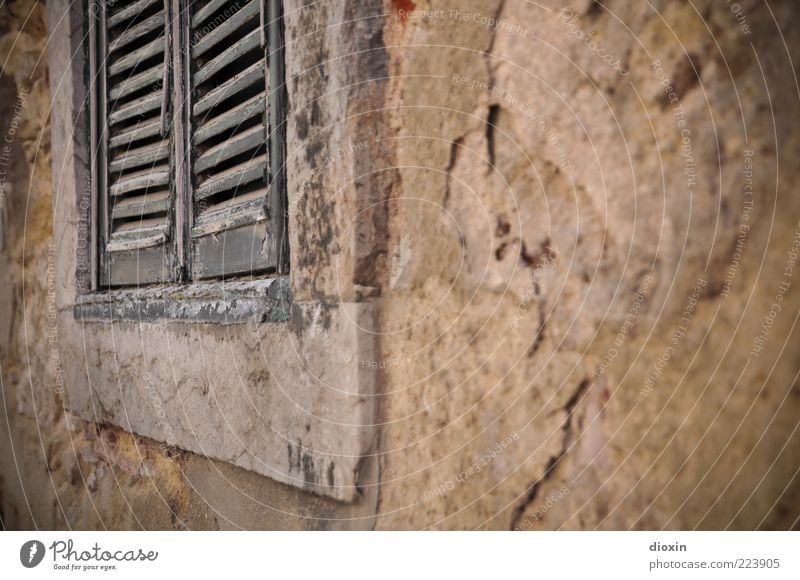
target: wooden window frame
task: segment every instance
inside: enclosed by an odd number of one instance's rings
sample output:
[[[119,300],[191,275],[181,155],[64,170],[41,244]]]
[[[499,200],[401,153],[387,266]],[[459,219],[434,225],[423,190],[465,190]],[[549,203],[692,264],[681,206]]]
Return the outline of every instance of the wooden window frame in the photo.
[[[120,283],[112,278],[108,262],[115,257],[108,248],[109,192],[107,160],[103,135],[107,135],[107,124],[105,119],[106,75],[103,62],[107,48],[105,36],[105,3],[89,4],[95,9],[89,11],[89,78],[94,80],[89,100],[92,188],[91,209],[91,291],[96,292],[134,286],[173,285],[204,285],[199,276],[195,275],[197,257],[189,250],[192,246],[191,229],[194,223],[193,194],[189,165],[191,152],[190,36],[189,9],[192,0],[164,0],[164,10],[171,23],[165,51],[164,91],[171,104],[172,123],[171,136],[174,176],[169,183],[173,196],[170,234],[164,246],[137,251],[126,258],[136,262],[127,267],[136,274],[136,282],[129,276]],[[222,271],[217,275],[203,277],[231,279],[251,277],[264,278],[288,273],[289,259],[287,227],[286,141],[287,98],[286,94],[283,0],[252,0],[260,3],[262,32],[265,38],[268,114],[268,146],[271,178],[269,183],[267,240],[270,254],[270,267],[251,272],[240,269],[230,273]],[[163,276],[150,277],[142,276],[142,265],[156,258],[150,255],[164,252],[165,247],[168,254],[164,267],[169,271]]]

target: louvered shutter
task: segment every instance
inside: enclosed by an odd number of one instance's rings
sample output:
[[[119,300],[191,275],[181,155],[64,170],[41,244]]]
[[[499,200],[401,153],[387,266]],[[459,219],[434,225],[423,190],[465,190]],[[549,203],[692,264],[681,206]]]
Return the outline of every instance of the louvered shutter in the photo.
[[[190,174],[192,198],[192,219],[190,231],[191,275],[194,279],[280,270],[284,231],[282,201],[276,197],[282,193],[283,157],[282,122],[276,114],[270,115],[270,104],[283,89],[283,72],[274,70],[269,63],[282,63],[281,35],[277,3],[270,0],[199,0],[191,2],[189,11],[190,155]]]
[[[94,23],[97,46],[96,141],[98,155],[95,168],[99,194],[100,284],[106,286],[131,285],[174,280],[176,255],[173,242],[175,203],[170,69],[171,65],[170,5],[164,0],[117,0],[102,5]]]

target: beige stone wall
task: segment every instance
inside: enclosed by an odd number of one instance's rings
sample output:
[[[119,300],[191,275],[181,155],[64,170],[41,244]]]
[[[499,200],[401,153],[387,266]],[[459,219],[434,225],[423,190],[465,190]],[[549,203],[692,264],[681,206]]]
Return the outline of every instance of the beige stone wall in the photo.
[[[49,142],[45,7],[23,0],[0,7],[0,115],[4,137],[13,128],[3,202],[0,301],[0,368],[3,390],[0,441],[0,497],[5,525],[12,528],[423,528],[464,529],[789,528],[798,518],[800,442],[796,324],[800,283],[791,252],[800,228],[798,138],[792,123],[800,114],[800,92],[791,68],[800,42],[800,14],[793,2],[739,2],[739,14],[723,1],[602,2],[534,3],[521,0],[458,2],[386,1],[382,15],[390,81],[362,93],[365,105],[318,120],[307,106],[292,122],[293,131],[348,119],[327,141],[314,177],[335,169],[362,142],[365,153],[346,166],[371,211],[354,245],[337,247],[346,272],[363,287],[379,287],[380,357],[366,362],[379,376],[380,486],[377,510],[320,498],[242,469],[64,413],[60,388],[58,327],[51,328],[53,184]],[[317,252],[298,263],[307,295],[340,295],[335,279],[319,275],[332,256]],[[309,67],[298,87],[357,84],[361,75],[343,62],[321,73]],[[309,191],[294,192],[299,215],[318,216],[325,194],[308,178]],[[292,252],[340,233],[316,230],[293,238]],[[351,14],[331,8],[329,19],[349,20]],[[328,57],[304,54],[302,62]]]
[[[773,4],[771,12],[758,2],[739,2],[749,35],[725,2],[566,2],[506,2],[416,2],[397,2],[387,32],[392,60],[394,123],[400,184],[393,198],[390,251],[395,258],[384,302],[385,400],[380,528],[404,527],[522,529],[790,527],[797,519],[798,413],[796,320],[800,295],[796,267],[789,292],[776,299],[799,227],[800,209],[796,200],[798,137],[788,126],[800,111],[791,58],[797,56],[799,11],[787,1]],[[780,305],[762,352],[748,356],[775,302]],[[745,158],[752,149],[752,195],[745,195]],[[750,226],[742,253],[736,247],[741,222]]]

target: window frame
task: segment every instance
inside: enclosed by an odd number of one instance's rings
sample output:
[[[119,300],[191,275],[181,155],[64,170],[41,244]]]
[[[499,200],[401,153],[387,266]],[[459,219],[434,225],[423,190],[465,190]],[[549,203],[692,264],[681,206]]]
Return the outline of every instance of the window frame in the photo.
[[[173,194],[169,219],[169,236],[162,246],[138,249],[132,258],[136,260],[136,283],[114,283],[108,266],[115,253],[108,249],[109,191],[106,138],[101,138],[108,130],[105,116],[107,80],[101,58],[106,58],[108,44],[105,38],[106,2],[88,2],[89,39],[88,48],[89,102],[91,192],[90,223],[90,292],[125,294],[124,290],[154,288],[160,286],[213,287],[215,280],[268,279],[288,275],[289,265],[286,151],[288,104],[285,76],[285,36],[282,0],[250,0],[259,3],[266,40],[265,65],[268,83],[267,106],[269,136],[267,146],[269,152],[271,180],[269,184],[267,233],[266,238],[271,258],[269,267],[249,272],[242,270],[202,278],[193,275],[195,259],[191,231],[195,219],[191,178],[192,131],[191,122],[191,48],[190,7],[193,0],[163,0],[165,13],[171,22],[165,52],[164,98],[168,100],[172,121],[169,132],[174,174],[168,185]],[[143,275],[143,265],[160,252],[166,252],[165,268],[169,271],[163,280],[152,280]],[[223,237],[236,229],[222,231]],[[120,257],[131,259],[131,254]]]

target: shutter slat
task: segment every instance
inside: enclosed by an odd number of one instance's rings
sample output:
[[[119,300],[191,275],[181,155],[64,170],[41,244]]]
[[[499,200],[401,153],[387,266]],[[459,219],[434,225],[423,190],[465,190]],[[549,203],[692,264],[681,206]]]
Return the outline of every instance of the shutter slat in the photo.
[[[267,186],[211,205],[207,209],[202,215],[198,217],[197,223],[202,224],[212,222],[220,218],[223,214],[228,213],[242,211],[248,211],[259,206],[263,206],[265,199],[269,192]]]
[[[170,194],[169,190],[160,190],[162,191],[150,192],[143,195],[119,199],[114,205],[112,211],[112,218],[115,219],[146,216],[156,213],[165,213],[169,210]]]
[[[146,19],[121,33],[118,37],[111,42],[109,48],[109,53],[116,52],[133,41],[139,39],[144,35],[156,29],[164,27],[164,16],[162,11]]]
[[[247,211],[228,212],[214,220],[206,220],[199,222],[192,230],[192,237],[196,238],[232,230],[239,227],[264,221],[268,218],[261,208],[248,208]]]
[[[265,139],[263,126],[257,125],[213,147],[197,158],[195,165],[195,170],[201,172],[217,165],[221,162],[235,156],[250,150],[256,149],[259,145],[263,144]]]
[[[195,13],[192,18],[192,27],[196,28],[206,20],[210,16],[221,8],[228,0],[209,0],[209,2]]]
[[[152,164],[157,161],[164,160],[167,158],[170,152],[170,145],[169,140],[164,140],[160,142],[134,149],[127,150],[115,156],[109,165],[110,172],[115,173],[146,164]]]
[[[263,58],[232,78],[220,85],[198,100],[193,109],[194,114],[198,115],[217,105],[251,85],[257,82],[264,84],[265,64]]]
[[[155,186],[168,185],[170,178],[169,165],[163,165],[124,175],[110,186],[110,195],[115,196],[120,195],[141,189],[149,188]]]
[[[165,37],[162,35],[138,49],[122,56],[113,62],[109,67],[109,74],[115,75],[137,65],[146,60],[164,52]]]
[[[130,237],[120,238],[114,234],[107,245],[108,252],[122,252],[154,247],[163,245],[167,239],[166,231],[159,231],[148,236],[143,232],[137,237]]]
[[[194,79],[195,83],[199,84],[207,80],[213,75],[232,63],[244,54],[260,45],[260,36],[258,30],[254,30],[218,55],[196,71]]]
[[[139,0],[112,14],[108,19],[108,27],[113,27],[141,13],[148,7],[158,0]]]
[[[134,250],[161,245],[166,241],[169,227],[166,217],[138,220],[122,224],[116,229],[108,243],[108,250],[113,252]]]
[[[163,218],[159,217],[130,221],[123,224],[118,228],[117,233],[119,238],[123,238],[127,237],[132,238],[143,234],[150,235],[165,228],[165,222]]]
[[[158,65],[132,76],[116,84],[114,88],[109,92],[110,99],[115,100],[119,99],[149,85],[152,86],[163,79],[163,64],[159,63]]]
[[[113,134],[109,141],[110,147],[129,147],[134,141],[159,134],[160,132],[160,118],[155,118],[140,122],[133,126],[120,131],[119,133]]]
[[[221,231],[264,220],[267,216],[264,210],[265,199],[268,194],[268,188],[262,188],[211,206],[198,217],[192,230],[192,236],[197,237],[217,233]]]
[[[133,101],[117,107],[111,111],[108,118],[111,125],[115,124],[130,118],[135,117],[156,109],[160,108],[163,97],[163,91],[159,91],[140,97]]]
[[[259,0],[251,0],[246,6],[227,18],[223,22],[206,33],[195,42],[192,51],[192,56],[196,58],[201,55],[241,27],[249,20],[253,18],[259,14]]]
[[[266,99],[264,93],[253,97],[241,104],[207,121],[199,127],[193,135],[195,144],[200,144],[212,137],[216,136],[225,131],[241,124],[247,120],[258,114],[263,114],[266,104]]]
[[[234,166],[208,179],[200,184],[195,191],[195,197],[198,199],[203,199],[210,196],[228,189],[238,187],[261,178],[263,178],[267,164],[266,155],[261,155],[255,158]]]

